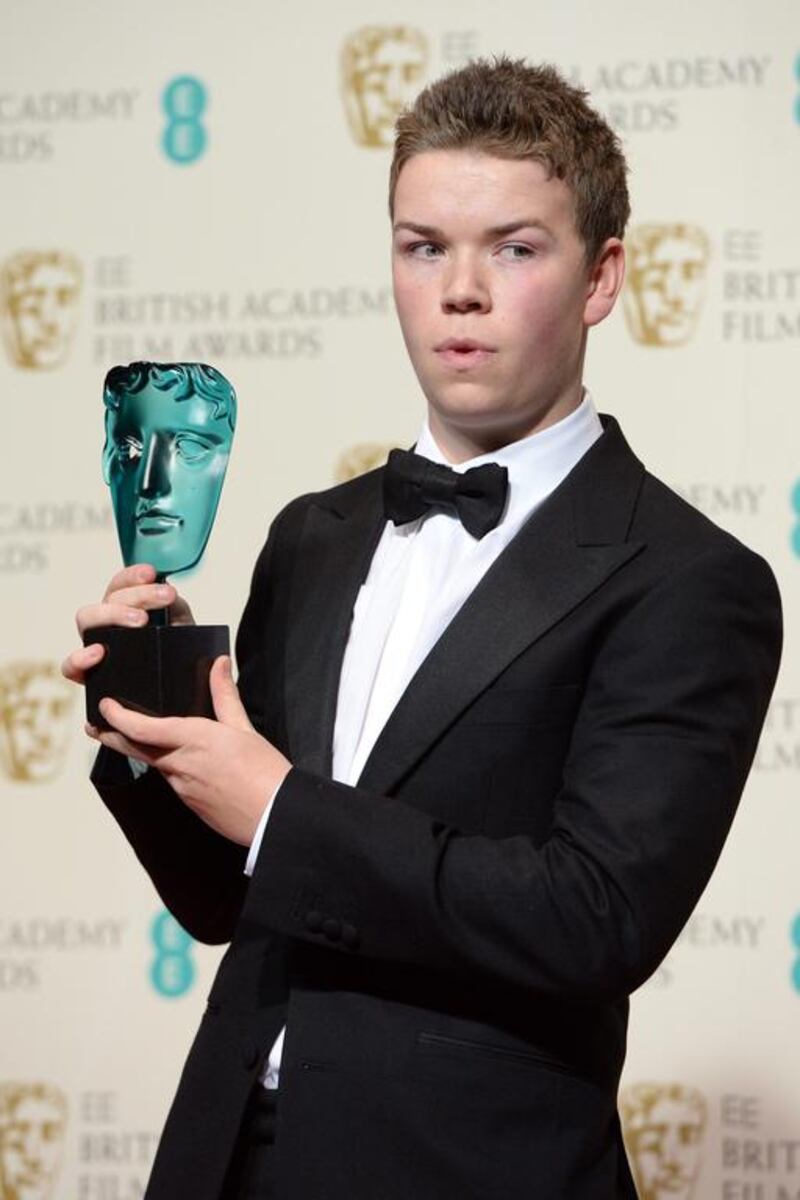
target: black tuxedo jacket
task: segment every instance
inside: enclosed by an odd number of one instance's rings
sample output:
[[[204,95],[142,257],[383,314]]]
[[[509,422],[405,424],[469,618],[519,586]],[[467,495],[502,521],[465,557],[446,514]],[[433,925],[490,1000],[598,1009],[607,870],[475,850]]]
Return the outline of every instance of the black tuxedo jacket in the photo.
[[[289,505],[276,520],[256,566],[237,645],[241,690],[254,724],[296,764],[278,793],[252,880],[242,874],[245,852],[212,832],[183,807],[157,773],[126,783],[126,764],[104,750],[94,780],[175,917],[198,939],[230,942],[166,1124],[147,1196],[152,1200],[218,1198],[243,1108],[265,1052],[286,1021],[277,1136],[278,1197],[283,1200],[614,1200],[634,1197],[614,1103],[625,1047],[628,996],[657,966],[695,905],[720,852],[747,774],[777,669],[780,641],[779,597],[767,565],[646,473],[608,417],[604,434],[501,554],[418,670],[381,734],[355,788],[331,782],[331,746],[339,674],[354,602],[382,527],[380,470]]]

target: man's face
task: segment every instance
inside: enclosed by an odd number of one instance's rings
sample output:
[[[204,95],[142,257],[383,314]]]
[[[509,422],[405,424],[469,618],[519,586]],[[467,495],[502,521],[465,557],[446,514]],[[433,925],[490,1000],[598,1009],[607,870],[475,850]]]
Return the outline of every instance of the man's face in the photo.
[[[470,457],[467,444],[478,440],[488,451],[556,422],[579,403],[586,327],[603,318],[591,310],[594,286],[583,243],[575,228],[573,199],[569,188],[537,162],[500,159],[486,154],[449,150],[426,152],[411,158],[400,171],[394,199],[393,274],[395,301],[407,349],[428,403],[432,431],[451,458],[460,443],[460,458]]]
[[[55,1104],[45,1099],[28,1096],[19,1102],[4,1125],[0,1137],[0,1179],[2,1183],[2,1200],[48,1200],[60,1165],[63,1141],[64,1125],[63,1115]]]
[[[692,335],[703,300],[707,257],[704,245],[695,238],[673,232],[667,227],[663,237],[654,240],[647,246],[637,246],[633,235],[633,257],[628,295],[630,305],[637,305],[634,323],[643,342],[658,345],[681,345]]]
[[[656,1102],[644,1123],[629,1132],[631,1151],[643,1200],[688,1200],[699,1170],[703,1128],[703,1118],[691,1105],[665,1098]]]
[[[39,368],[46,368],[58,365],[66,355],[77,318],[77,299],[80,288],[80,279],[75,268],[66,261],[58,261],[47,255],[28,272],[15,278],[8,283],[6,301],[13,343],[15,360],[18,365]]]
[[[226,418],[215,418],[213,404],[195,394],[176,402],[173,390],[161,391],[151,383],[138,393],[121,396],[119,409],[107,409],[104,474],[110,486],[124,564],[151,563],[158,573],[169,574],[194,566],[201,557],[212,526],[227,463],[232,433]]]
[[[6,680],[0,671],[0,699],[2,726],[0,749],[6,770],[12,779],[29,782],[45,782],[54,776],[60,767],[71,731],[68,719],[74,700],[69,686],[52,665],[46,664],[32,669],[22,684],[14,673],[16,669],[12,663]]]

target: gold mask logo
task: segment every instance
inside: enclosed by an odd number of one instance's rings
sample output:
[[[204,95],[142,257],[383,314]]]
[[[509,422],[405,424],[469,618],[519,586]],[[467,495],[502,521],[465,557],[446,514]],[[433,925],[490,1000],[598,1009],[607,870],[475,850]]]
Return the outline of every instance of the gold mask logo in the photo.
[[[345,41],[341,56],[341,82],[347,118],[355,141],[360,145],[375,148],[392,147],[395,121],[402,110],[411,104],[420,88],[426,72],[428,57],[427,39],[420,31],[406,26],[368,26],[357,31]]]
[[[640,1200],[691,1200],[702,1162],[702,1151],[708,1117],[708,1106],[704,1097],[697,1089],[677,1083],[639,1083],[622,1090],[619,1100],[624,1136],[635,1179]]]
[[[74,690],[61,675],[55,663],[27,662],[11,662],[0,668],[0,762],[11,780],[40,783],[52,779],[62,767],[70,734],[69,716],[75,699]]]
[[[707,268],[710,255],[710,245],[706,233],[699,227],[681,224],[645,224],[634,228],[626,239],[628,258],[628,275],[624,296],[624,309],[630,331],[636,341],[648,346],[678,346],[686,343],[694,333],[704,300]]]
[[[63,1092],[52,1084],[1,1082],[0,1087],[0,1200],[55,1200],[54,1190],[62,1160],[64,1138],[68,1117],[68,1104]]]
[[[83,271],[79,262],[73,255],[56,250],[46,251],[23,251],[6,260],[0,268],[0,325],[11,361],[15,366],[31,369],[47,369],[57,367],[66,360],[77,323]]]
[[[336,483],[344,483],[381,466],[385,463],[390,451],[394,448],[394,444],[368,442],[355,445],[343,452],[337,461],[335,472]]]

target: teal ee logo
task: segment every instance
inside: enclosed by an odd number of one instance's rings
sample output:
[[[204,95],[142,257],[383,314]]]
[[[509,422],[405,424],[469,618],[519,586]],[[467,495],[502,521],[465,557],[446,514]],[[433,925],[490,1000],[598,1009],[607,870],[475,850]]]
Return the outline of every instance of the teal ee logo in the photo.
[[[795,99],[794,108],[794,113],[796,122],[800,123],[800,93]],[[795,60],[795,76],[798,83],[800,86],[800,54],[798,54]]]
[[[196,978],[196,966],[191,956],[193,939],[167,910],[162,910],[154,919],[151,926],[150,939],[156,951],[150,967],[150,980],[156,992],[167,998],[175,998],[183,995],[190,990]]]
[[[208,138],[202,119],[207,106],[207,89],[197,78],[187,75],[174,78],[165,88],[162,98],[162,107],[168,119],[162,137],[162,147],[167,157],[176,164],[187,165],[198,160],[206,150]]]
[[[794,919],[791,926],[791,941],[795,951],[795,955],[791,971],[791,977],[793,986],[796,991],[800,992],[800,912]]]
[[[794,516],[794,523],[792,527],[791,540],[793,551],[800,558],[800,479],[798,479],[793,488],[791,494],[791,504]]]

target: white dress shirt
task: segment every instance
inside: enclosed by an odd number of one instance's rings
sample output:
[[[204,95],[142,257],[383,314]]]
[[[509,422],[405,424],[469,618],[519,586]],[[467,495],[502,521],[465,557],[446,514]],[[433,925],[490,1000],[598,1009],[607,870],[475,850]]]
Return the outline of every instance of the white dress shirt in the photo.
[[[355,604],[340,678],[333,741],[333,779],[354,786],[383,727],[419,666],[491,565],[529,517],[570,472],[603,431],[600,420],[587,392],[578,408],[556,424],[496,451],[458,464],[449,464],[425,423],[415,448],[416,453],[459,472],[491,462],[507,467],[509,487],[505,509],[499,524],[479,541],[466,531],[456,515],[438,508],[400,527],[388,520]],[[277,1088],[284,1029],[273,1046],[261,1079],[265,1087]],[[270,800],[254,837],[245,869],[251,875],[268,820]]]

